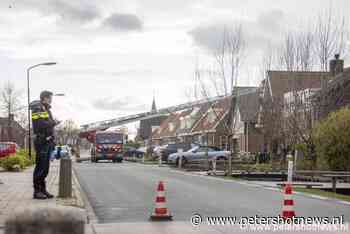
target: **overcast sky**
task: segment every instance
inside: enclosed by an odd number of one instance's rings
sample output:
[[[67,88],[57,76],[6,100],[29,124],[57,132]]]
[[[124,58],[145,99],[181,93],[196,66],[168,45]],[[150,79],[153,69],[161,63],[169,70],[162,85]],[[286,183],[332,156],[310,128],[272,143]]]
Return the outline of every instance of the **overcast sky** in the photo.
[[[102,0],[0,0],[0,86],[7,80],[13,81],[18,89],[25,91],[26,79],[25,69],[29,66],[40,62],[53,61],[57,62],[57,66],[36,68],[31,74],[32,99],[36,98],[43,89],[51,90],[58,93],[65,93],[66,97],[56,97],[54,101],[54,114],[61,120],[72,118],[80,124],[96,120],[101,120],[150,110],[153,93],[155,93],[157,106],[164,107],[187,101],[183,90],[192,83],[196,57],[201,61],[207,61],[210,51],[217,41],[219,32],[223,26],[239,22],[243,25],[247,39],[248,53],[239,83],[241,85],[258,85],[259,79],[255,72],[261,51],[265,49],[268,43],[277,44],[285,30],[298,28],[313,20],[319,12],[326,9],[331,4],[337,14],[348,14],[350,10],[350,0],[263,0]]]

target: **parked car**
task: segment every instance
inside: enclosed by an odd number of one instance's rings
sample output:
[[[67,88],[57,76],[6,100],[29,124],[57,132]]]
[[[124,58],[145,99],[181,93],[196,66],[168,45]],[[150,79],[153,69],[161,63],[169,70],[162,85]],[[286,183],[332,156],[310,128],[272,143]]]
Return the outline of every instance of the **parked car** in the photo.
[[[168,156],[168,163],[178,165],[180,156],[183,156],[182,163],[183,165],[194,160],[207,159],[211,160],[215,158],[218,160],[228,160],[229,154],[230,156],[230,151],[223,151],[216,147],[210,146],[196,146],[191,149],[185,152],[181,153],[174,153]],[[208,152],[208,156],[207,157],[206,152]]]
[[[16,153],[19,148],[19,147],[16,143],[12,142],[0,142],[0,158],[10,156],[8,155],[14,154]]]
[[[139,149],[141,148],[137,149],[133,147],[129,147],[126,151],[125,153],[124,151],[124,157],[134,157],[134,156],[138,158],[142,158],[144,156],[145,152],[141,149]]]
[[[168,157],[170,154],[178,152],[179,149],[182,149],[184,152],[187,151],[193,147],[194,146],[189,143],[170,143],[168,144],[158,148],[154,153],[156,157],[157,158],[161,157],[163,162],[164,161],[166,162],[168,161]]]

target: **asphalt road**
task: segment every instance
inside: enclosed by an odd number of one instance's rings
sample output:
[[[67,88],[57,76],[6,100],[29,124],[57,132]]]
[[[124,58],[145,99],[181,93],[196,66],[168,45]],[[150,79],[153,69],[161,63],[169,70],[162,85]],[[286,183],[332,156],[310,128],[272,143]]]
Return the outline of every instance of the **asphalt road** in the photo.
[[[133,163],[124,163],[120,164],[104,163],[93,164],[85,162],[80,164],[76,164],[78,178],[98,218],[100,223],[131,222],[140,222],[148,220],[150,214],[153,210],[156,186],[160,179],[166,183],[166,191],[168,206],[175,220],[180,221],[189,221],[191,216],[195,213],[201,214],[203,218],[210,216],[276,216],[281,214],[283,196],[281,192],[263,188],[250,186],[234,181],[190,174],[164,167],[159,167],[155,165],[144,165]],[[294,195],[296,216],[305,216],[330,217],[344,215],[345,222],[350,220],[350,205],[342,204],[332,201],[319,199],[301,195]]]

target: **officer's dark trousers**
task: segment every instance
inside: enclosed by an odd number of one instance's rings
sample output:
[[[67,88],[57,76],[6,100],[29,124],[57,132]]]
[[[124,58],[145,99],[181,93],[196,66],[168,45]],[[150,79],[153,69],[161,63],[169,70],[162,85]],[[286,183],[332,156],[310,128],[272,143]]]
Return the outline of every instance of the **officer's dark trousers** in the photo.
[[[46,190],[46,184],[45,180],[49,172],[50,160],[50,146],[48,142],[39,141],[38,139],[35,139],[34,143],[36,154],[36,163],[33,176],[34,191],[37,192]]]

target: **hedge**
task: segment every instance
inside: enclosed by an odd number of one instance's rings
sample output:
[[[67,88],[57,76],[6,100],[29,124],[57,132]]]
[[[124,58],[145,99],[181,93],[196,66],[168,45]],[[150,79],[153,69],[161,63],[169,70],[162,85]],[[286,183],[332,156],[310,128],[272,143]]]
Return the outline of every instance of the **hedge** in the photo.
[[[318,154],[318,163],[327,165],[330,170],[342,170],[346,171],[350,170],[350,107],[344,108],[336,112],[332,113],[324,120],[318,124],[314,130],[314,135],[316,146],[316,150]]]
[[[27,151],[23,150],[19,150],[16,154],[8,156],[4,158],[0,159],[0,167],[4,168],[5,170],[10,171],[22,170],[34,164],[35,162],[35,155],[36,154],[32,153],[32,157],[33,158],[29,159]]]

